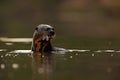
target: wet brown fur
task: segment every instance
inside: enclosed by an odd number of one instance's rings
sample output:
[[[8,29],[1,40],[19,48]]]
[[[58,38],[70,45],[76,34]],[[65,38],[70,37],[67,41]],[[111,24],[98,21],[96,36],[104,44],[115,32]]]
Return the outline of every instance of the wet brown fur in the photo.
[[[48,52],[52,51],[52,48],[50,40],[51,40],[50,38],[47,42],[47,40],[43,40],[43,36],[45,35],[39,33],[35,30],[34,34],[33,35],[32,49],[33,52]]]

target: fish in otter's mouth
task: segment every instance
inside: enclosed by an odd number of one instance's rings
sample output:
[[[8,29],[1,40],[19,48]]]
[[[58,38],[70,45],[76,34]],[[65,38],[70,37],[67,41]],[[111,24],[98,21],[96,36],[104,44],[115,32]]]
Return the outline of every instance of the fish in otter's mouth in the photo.
[[[55,36],[55,32],[53,27],[49,25],[45,24],[40,24],[42,25],[37,26],[33,35],[32,49],[32,51],[36,52],[37,50],[37,52],[42,51],[52,51],[52,48],[50,40],[54,38]]]

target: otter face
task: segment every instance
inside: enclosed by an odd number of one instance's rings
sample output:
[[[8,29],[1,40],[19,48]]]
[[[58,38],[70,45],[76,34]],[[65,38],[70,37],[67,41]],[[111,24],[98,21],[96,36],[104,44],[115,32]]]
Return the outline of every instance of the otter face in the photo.
[[[51,26],[46,24],[42,24],[38,26],[37,26],[35,30],[36,30],[37,33],[42,36],[42,40],[46,40],[47,41],[54,38],[55,36],[54,28]]]

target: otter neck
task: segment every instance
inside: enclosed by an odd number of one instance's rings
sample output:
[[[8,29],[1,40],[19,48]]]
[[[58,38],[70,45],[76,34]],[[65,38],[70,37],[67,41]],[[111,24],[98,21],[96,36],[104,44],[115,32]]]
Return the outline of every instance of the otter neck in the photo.
[[[52,50],[52,45],[51,47],[50,39],[49,41],[43,40],[42,39],[40,46],[41,44],[41,47],[39,51],[41,51],[48,52]]]
[[[40,48],[39,46],[39,52],[48,52],[52,51],[52,47],[49,39],[47,42],[46,40],[40,40],[39,43]]]

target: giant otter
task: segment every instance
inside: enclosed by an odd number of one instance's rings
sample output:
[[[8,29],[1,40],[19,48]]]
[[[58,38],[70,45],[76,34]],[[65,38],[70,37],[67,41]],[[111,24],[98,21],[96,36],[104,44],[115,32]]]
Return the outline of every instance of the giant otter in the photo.
[[[52,26],[45,24],[42,24],[38,25],[35,29],[33,36],[33,39],[31,48],[33,52],[49,52],[53,50],[51,43],[51,38],[52,40],[55,36],[54,28]]]

